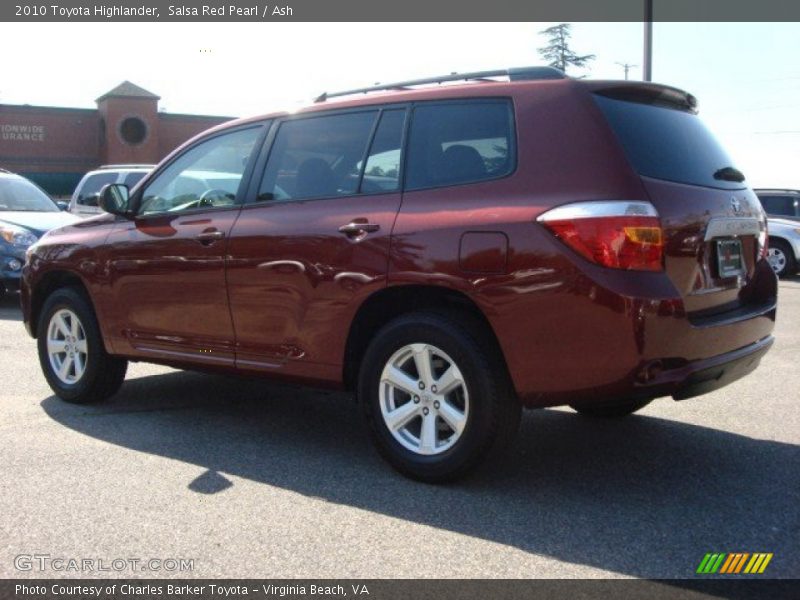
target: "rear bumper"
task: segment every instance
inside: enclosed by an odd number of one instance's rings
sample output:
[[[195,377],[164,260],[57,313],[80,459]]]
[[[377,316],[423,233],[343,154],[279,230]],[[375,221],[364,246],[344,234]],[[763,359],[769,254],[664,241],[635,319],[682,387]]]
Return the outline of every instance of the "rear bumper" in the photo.
[[[765,261],[760,261],[757,276],[743,293],[741,304],[719,313],[688,314],[668,279],[661,274],[603,273],[605,286],[599,285],[598,280],[578,273],[571,279],[560,278],[556,285],[527,294],[520,294],[489,316],[501,344],[518,397],[528,408],[572,404],[608,404],[631,398],[650,398],[672,396],[682,399],[705,393],[728,384],[752,371],[771,345],[776,315],[777,281]]]
[[[772,335],[755,343],[740,349],[702,361],[693,362],[688,368],[680,370],[671,376],[676,380],[670,385],[674,390],[671,394],[675,400],[681,400],[704,394],[725,386],[743,377],[753,371],[759,364],[761,359],[773,345],[774,339]]]

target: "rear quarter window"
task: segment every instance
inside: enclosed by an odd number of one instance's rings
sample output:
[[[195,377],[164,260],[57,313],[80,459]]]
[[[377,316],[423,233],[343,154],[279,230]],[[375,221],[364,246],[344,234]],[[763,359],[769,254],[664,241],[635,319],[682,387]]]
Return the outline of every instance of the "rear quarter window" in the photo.
[[[770,195],[760,195],[759,198],[765,211],[770,215],[791,216],[795,216],[797,212],[798,203],[796,199],[790,196]]]
[[[515,158],[513,117],[510,102],[505,100],[477,101],[419,105],[414,108],[408,150],[406,189],[411,190],[472,183],[504,177],[514,170]]]
[[[679,109],[609,98],[595,93],[594,98],[620,142],[630,163],[639,174],[648,177],[693,185],[726,189],[740,189],[747,186],[744,182],[719,179],[720,170],[735,168],[731,158],[697,115]]]

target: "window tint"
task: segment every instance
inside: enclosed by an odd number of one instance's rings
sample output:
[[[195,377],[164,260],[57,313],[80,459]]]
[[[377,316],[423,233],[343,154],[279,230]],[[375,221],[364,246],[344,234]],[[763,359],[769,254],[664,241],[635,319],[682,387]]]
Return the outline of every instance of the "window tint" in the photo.
[[[481,181],[504,176],[512,171],[514,164],[511,110],[507,102],[475,102],[452,104],[422,105],[414,109],[410,136],[406,186],[409,190]]]
[[[758,196],[764,208],[768,215],[795,216],[795,211],[796,203],[795,198],[788,196]]]
[[[126,175],[123,182],[129,189],[134,187],[147,173],[145,172],[131,172]]]
[[[619,139],[630,162],[639,174],[653,178],[701,186],[734,189],[745,187],[744,183],[716,178],[724,169],[734,167],[732,160],[697,115],[676,109],[613,99],[595,94],[595,99]]]
[[[89,176],[85,181],[79,192],[76,202],[81,205],[90,206],[98,206],[97,195],[105,185],[117,182],[118,172],[105,172]]]
[[[293,200],[353,195],[357,192],[362,163],[376,116],[378,111],[370,111],[299,119],[283,122],[274,141],[259,190],[258,201]]]
[[[399,180],[403,129],[405,118],[405,109],[391,109],[383,112],[374,138],[371,146],[361,186],[361,193],[375,193],[393,191],[399,189]]]
[[[151,182],[143,192],[138,214],[148,214],[188,210],[205,207],[209,208],[231,206],[235,203],[237,191],[256,139],[261,129],[257,127],[217,136],[195,146],[184,153]]]

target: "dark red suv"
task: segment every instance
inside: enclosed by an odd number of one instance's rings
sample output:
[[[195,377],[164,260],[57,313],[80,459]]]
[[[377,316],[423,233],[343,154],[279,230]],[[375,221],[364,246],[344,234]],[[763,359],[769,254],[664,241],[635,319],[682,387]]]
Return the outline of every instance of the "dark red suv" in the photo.
[[[567,404],[590,416],[626,416],[660,395],[683,399],[726,385],[754,369],[773,341],[777,286],[766,256],[766,221],[758,200],[697,116],[694,96],[666,86],[625,81],[576,81],[548,68],[527,68],[420,80],[320,97],[314,105],[298,112],[235,121],[203,133],[174,152],[130,192],[121,184],[105,187],[100,203],[110,213],[51,232],[29,250],[22,292],[25,325],[37,340],[42,369],[55,394],[70,402],[95,402],[111,396],[122,384],[128,360],[150,361],[183,368],[224,371],[353,390],[359,400],[381,453],[404,474],[430,481],[461,476],[513,436],[521,409]]]

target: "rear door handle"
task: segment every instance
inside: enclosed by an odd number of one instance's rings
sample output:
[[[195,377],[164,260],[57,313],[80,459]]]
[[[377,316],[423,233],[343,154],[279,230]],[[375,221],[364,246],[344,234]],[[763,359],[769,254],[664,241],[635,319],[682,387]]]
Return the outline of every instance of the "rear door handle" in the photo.
[[[368,233],[378,231],[380,228],[379,224],[375,224],[367,222],[360,222],[355,220],[338,228],[338,231],[348,236],[362,236],[362,237]]]
[[[225,235],[224,232],[217,230],[207,231],[202,232],[195,237],[201,244],[205,245],[209,245],[220,239],[224,238]]]

